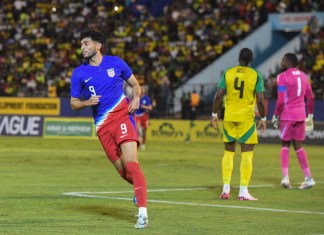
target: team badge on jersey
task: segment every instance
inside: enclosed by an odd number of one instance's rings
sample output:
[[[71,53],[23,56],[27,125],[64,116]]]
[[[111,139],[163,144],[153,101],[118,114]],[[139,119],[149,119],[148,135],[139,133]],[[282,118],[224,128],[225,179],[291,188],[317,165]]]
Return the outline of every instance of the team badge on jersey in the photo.
[[[115,75],[115,73],[114,68],[109,68],[111,69],[107,69],[107,73],[109,77],[114,77]]]

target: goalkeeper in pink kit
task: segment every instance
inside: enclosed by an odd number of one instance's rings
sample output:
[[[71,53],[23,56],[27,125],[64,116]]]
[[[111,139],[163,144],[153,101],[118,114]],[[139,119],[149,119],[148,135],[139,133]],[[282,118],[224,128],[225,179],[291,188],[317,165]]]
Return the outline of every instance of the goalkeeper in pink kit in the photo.
[[[306,129],[310,131],[313,130],[314,96],[306,74],[297,68],[299,63],[296,55],[292,53],[286,53],[282,59],[281,66],[283,72],[279,74],[277,78],[278,92],[278,97],[272,121],[275,128],[280,128],[280,136],[282,143],[282,147],[280,153],[283,178],[281,181],[282,186],[288,189],[292,188],[288,174],[290,145],[292,142],[300,165],[304,174],[305,180],[299,187],[299,189],[305,189],[313,187],[316,184],[311,175],[306,152],[302,146],[302,142],[304,141]],[[305,97],[307,101],[307,117],[306,119]]]

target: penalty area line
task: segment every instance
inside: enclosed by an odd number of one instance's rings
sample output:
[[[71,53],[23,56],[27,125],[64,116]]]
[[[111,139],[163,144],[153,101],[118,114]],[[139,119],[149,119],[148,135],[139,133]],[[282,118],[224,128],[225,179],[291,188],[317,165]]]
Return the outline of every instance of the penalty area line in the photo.
[[[324,212],[315,212],[309,211],[291,210],[283,209],[265,208],[259,207],[237,206],[229,205],[209,204],[203,203],[181,202],[169,201],[159,200],[149,199],[148,202],[155,203],[167,204],[172,205],[176,205],[195,206],[200,207],[221,208],[242,209],[250,210],[278,212],[289,213],[309,214],[320,215],[324,215]],[[134,199],[130,198],[120,197],[109,196],[105,196],[91,195],[91,192],[85,192],[87,193],[79,192],[65,192],[67,193],[63,193],[63,195],[89,198],[98,198],[105,199],[120,200],[131,201]],[[93,195],[97,192],[92,192]]]

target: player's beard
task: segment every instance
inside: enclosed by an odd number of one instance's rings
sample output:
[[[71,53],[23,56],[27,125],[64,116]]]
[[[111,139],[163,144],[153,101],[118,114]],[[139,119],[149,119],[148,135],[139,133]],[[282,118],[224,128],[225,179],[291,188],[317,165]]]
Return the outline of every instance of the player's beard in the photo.
[[[85,60],[89,60],[94,57],[97,53],[97,52],[98,51],[94,50],[87,53],[89,54],[86,56],[85,55],[83,56]]]

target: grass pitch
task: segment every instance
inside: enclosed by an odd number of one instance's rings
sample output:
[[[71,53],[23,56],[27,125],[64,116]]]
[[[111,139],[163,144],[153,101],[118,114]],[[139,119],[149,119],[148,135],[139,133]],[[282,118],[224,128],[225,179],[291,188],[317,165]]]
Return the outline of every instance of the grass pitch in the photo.
[[[123,181],[105,156],[98,140],[49,139],[16,137],[0,137],[0,175],[1,181],[0,204],[0,234],[146,234],[324,234],[324,185],[323,156],[324,146],[304,146],[308,154],[312,174],[317,184],[314,188],[307,190],[299,190],[295,188],[303,181],[303,175],[298,163],[295,153],[291,150],[290,177],[295,189],[285,190],[280,186],[281,172],[279,153],[281,145],[257,145],[255,149],[254,166],[250,189],[252,195],[260,199],[256,202],[236,200],[239,183],[239,167],[240,155],[236,154],[232,183],[231,199],[225,201],[217,199],[222,190],[221,173],[221,160],[223,153],[223,144],[168,142],[148,142],[146,151],[139,151],[140,165],[147,179],[149,203],[149,228],[137,231],[133,227],[136,221],[135,215],[137,211],[132,202],[132,186]]]

